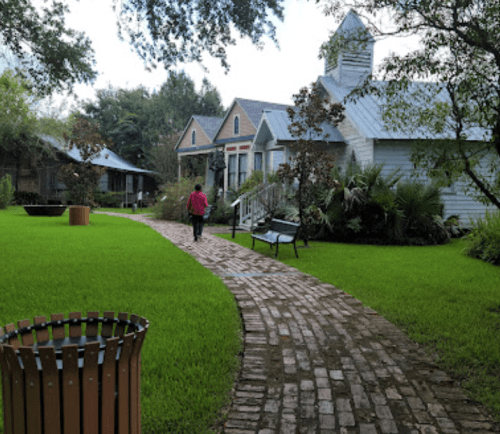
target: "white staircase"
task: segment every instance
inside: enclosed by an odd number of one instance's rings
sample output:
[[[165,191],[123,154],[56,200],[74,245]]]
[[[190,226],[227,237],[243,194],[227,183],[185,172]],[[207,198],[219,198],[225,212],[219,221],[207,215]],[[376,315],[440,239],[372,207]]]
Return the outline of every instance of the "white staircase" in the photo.
[[[287,203],[282,186],[278,184],[274,183],[263,187],[262,189],[262,185],[251,191],[244,194],[231,204],[232,207],[239,205],[239,223],[238,228],[246,230],[253,230],[257,225],[261,221],[269,214],[271,210],[275,209]]]

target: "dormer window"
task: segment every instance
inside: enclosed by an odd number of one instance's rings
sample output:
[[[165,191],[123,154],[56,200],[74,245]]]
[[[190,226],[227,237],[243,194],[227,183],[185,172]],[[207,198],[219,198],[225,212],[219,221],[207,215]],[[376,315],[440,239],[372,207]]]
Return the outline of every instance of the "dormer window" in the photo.
[[[239,124],[239,120],[240,122],[239,116],[235,116],[234,121],[234,135],[239,135],[240,126]]]
[[[196,144],[196,130],[192,130],[192,138],[191,136],[192,145],[195,146]]]

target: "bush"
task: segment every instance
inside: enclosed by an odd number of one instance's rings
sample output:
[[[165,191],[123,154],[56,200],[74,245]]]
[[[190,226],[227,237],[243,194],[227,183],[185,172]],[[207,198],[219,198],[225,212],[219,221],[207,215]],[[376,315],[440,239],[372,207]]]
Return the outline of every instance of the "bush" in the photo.
[[[221,198],[220,198],[217,205],[217,208],[214,213],[210,214],[209,221],[216,224],[223,224],[232,225],[233,221],[234,210],[231,206],[230,202]]]
[[[250,177],[245,180],[238,191],[238,197],[252,190],[264,182],[264,173],[260,170],[255,170],[251,173]],[[267,185],[275,183],[281,182],[280,178],[276,172],[269,172],[267,175]]]
[[[441,217],[443,208],[439,190],[435,185],[417,183],[409,181],[401,181],[401,175],[397,170],[385,175],[381,165],[361,167],[351,163],[343,172],[335,168],[332,173],[337,185],[329,188],[321,187],[315,194],[315,209],[311,208],[317,215],[318,224],[314,226],[313,238],[352,243],[363,243],[387,245],[424,245],[446,243],[449,239],[449,233]]]
[[[188,217],[188,213],[186,207],[190,193],[193,191],[196,184],[203,184],[203,177],[198,177],[193,180],[188,178],[181,178],[179,182],[167,183],[158,196],[158,202],[153,208],[153,212],[156,218],[173,221],[187,221]]]
[[[477,258],[489,263],[496,265],[500,265],[500,212],[491,213],[487,212],[484,218],[478,218],[474,223],[470,233],[465,238],[467,245],[464,251],[466,255]]]
[[[104,193],[97,191],[94,194],[94,199],[100,207],[120,207],[123,199],[125,192],[108,192]]]
[[[6,209],[11,203],[14,197],[15,189],[12,185],[12,182],[10,174],[6,174],[5,176],[0,179],[0,209]]]
[[[25,205],[40,204],[43,200],[41,196],[38,193],[34,192],[20,191],[16,191],[14,195],[14,199],[16,204],[19,205]]]
[[[263,183],[263,172],[259,170],[255,170],[251,173],[250,177],[245,180],[241,186],[239,192],[240,196],[247,192],[250,191],[259,185]]]

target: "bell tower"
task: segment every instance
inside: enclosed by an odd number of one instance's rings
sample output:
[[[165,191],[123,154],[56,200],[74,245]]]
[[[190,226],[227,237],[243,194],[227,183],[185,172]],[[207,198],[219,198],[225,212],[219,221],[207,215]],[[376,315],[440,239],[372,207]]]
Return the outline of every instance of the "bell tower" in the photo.
[[[331,75],[340,86],[348,87],[355,86],[365,79],[372,72],[374,47],[375,40],[354,10],[351,9],[344,19],[332,38],[332,45],[339,47],[337,59],[333,62],[325,57],[325,75]]]

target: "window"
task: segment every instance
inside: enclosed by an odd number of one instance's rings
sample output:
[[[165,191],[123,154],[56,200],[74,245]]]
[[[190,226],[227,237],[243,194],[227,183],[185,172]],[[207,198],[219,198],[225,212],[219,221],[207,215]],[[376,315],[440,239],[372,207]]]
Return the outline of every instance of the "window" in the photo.
[[[196,130],[192,130],[192,135],[191,139],[193,147],[195,144],[196,146]]]
[[[240,154],[238,160],[239,160],[238,169],[238,187],[240,187],[246,179],[247,173],[247,154]]]
[[[239,116],[235,116],[234,121],[234,135],[239,135],[239,126],[240,128],[239,121]]]
[[[254,170],[258,170],[262,171],[262,153],[260,152],[254,154]]]
[[[228,164],[229,162],[228,173],[229,174],[228,181],[228,187],[233,188],[237,187],[236,186],[236,182],[237,164],[236,155],[231,155],[230,154]]]

